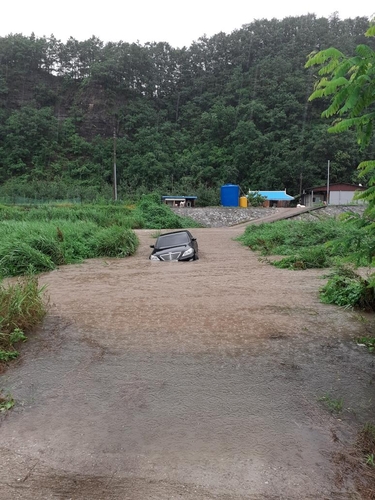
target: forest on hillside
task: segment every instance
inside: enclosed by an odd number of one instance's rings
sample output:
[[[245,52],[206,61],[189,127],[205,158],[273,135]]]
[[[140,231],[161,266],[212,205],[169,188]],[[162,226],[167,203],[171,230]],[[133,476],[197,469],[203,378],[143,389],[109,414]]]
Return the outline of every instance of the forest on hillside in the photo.
[[[369,18],[341,19],[336,15],[323,19],[310,14],[281,20],[257,20],[228,34],[219,33],[209,38],[201,37],[189,47],[175,49],[167,43],[104,43],[95,36],[85,41],[69,40],[64,44],[53,36],[40,38],[14,33],[0,39],[0,196],[57,199],[79,198],[89,202],[99,197],[111,199],[115,162],[119,198],[127,198],[152,191],[167,194],[197,194],[201,203],[214,203],[219,186],[225,183],[239,184],[243,191],[259,189],[287,189],[288,194],[297,195],[302,189],[326,182],[327,160],[331,164],[330,182],[358,182],[356,168],[359,162],[374,154],[374,145],[371,151],[359,152],[354,132],[336,135],[327,133],[330,122],[320,117],[327,104],[325,100],[307,102],[317,78],[314,70],[304,68],[309,53],[334,46],[347,55],[352,54],[359,43],[374,44],[364,35],[369,25]]]

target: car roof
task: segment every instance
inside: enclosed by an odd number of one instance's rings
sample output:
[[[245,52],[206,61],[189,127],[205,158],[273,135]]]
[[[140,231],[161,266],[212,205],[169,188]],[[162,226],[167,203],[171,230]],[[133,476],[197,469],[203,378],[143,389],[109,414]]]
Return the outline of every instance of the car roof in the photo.
[[[190,236],[192,236],[190,232],[187,230],[181,230],[177,231],[174,231],[166,233],[161,234],[158,238],[174,234],[185,233],[189,235]]]

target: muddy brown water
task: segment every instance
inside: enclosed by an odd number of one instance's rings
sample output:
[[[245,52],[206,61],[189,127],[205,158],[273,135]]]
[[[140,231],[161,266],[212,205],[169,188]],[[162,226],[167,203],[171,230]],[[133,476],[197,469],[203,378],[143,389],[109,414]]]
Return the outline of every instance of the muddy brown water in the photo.
[[[323,284],[321,271],[293,272],[272,267],[233,239],[243,228],[194,229],[200,248],[200,260],[189,263],[160,263],[147,260],[154,231],[137,231],[141,244],[136,256],[125,259],[95,259],[76,266],[67,266],[42,276],[40,281],[48,287],[51,308],[42,328],[22,347],[22,358],[1,376],[0,384],[16,399],[16,407],[2,418],[0,430],[0,499],[155,499],[333,499],[360,498],[349,475],[338,483],[339,471],[331,457],[354,441],[357,429],[374,416],[374,358],[352,340],[368,328],[367,317],[318,302],[318,290]],[[343,412],[331,414],[318,399],[325,396],[343,400]]]

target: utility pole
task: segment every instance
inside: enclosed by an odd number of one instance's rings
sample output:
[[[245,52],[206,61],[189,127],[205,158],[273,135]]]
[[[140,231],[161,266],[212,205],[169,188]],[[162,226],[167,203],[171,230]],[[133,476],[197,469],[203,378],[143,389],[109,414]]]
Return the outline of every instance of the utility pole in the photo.
[[[329,205],[330,195],[330,160],[328,160],[327,171],[327,205]]]
[[[116,133],[116,129],[114,126],[113,139],[113,197],[114,201],[117,201],[117,176],[116,157],[116,138],[117,140]]]

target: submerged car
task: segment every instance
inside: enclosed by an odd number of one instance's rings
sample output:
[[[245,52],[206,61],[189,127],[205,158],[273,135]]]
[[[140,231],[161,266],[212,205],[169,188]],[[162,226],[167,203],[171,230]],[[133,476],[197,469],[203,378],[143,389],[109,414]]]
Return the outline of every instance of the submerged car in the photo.
[[[154,245],[150,245],[153,250],[149,258],[153,261],[189,261],[198,259],[198,244],[196,238],[194,238],[190,232],[186,230],[179,231],[162,234],[158,237]]]

